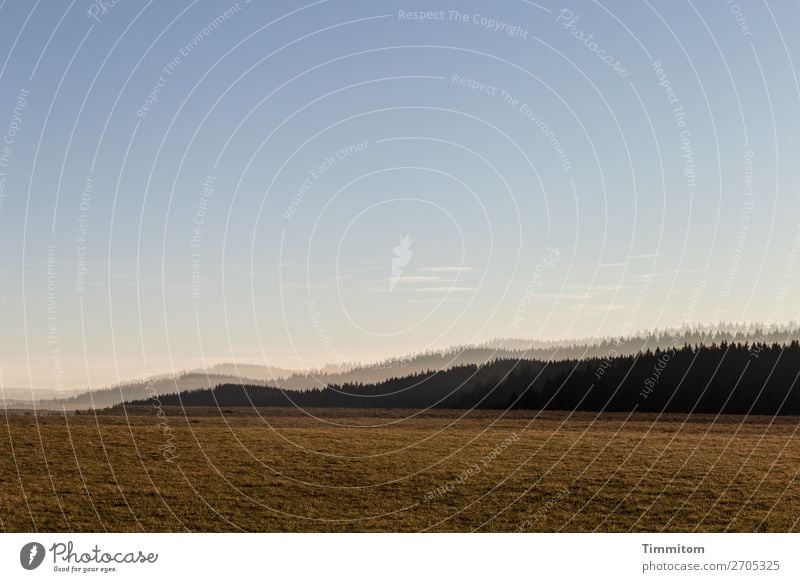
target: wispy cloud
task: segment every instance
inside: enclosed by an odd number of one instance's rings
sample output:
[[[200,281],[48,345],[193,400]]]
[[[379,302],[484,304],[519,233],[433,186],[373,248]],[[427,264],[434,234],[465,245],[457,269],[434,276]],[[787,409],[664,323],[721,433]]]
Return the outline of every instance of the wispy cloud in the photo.
[[[634,275],[629,276],[628,279],[633,280],[638,280],[652,278],[658,278],[670,274],[667,272],[649,272],[651,273],[646,273]]]
[[[549,299],[562,300],[573,300],[588,299],[594,295],[590,292],[567,292],[563,293],[539,293],[532,296],[533,299]]]
[[[432,267],[425,267],[420,270],[426,272],[451,273],[455,273],[460,272],[471,271],[475,270],[475,267],[461,266],[436,266]]]
[[[477,291],[478,287],[462,286],[445,286],[403,287],[399,286],[394,289],[394,293],[404,293],[408,294],[415,293],[441,293],[443,294],[452,292],[456,293],[463,292]],[[390,293],[387,288],[371,286],[364,289],[366,292],[373,293]]]
[[[678,276],[705,272],[700,269],[684,269],[682,270],[669,270],[632,275],[627,278],[632,279],[637,279],[654,278],[670,276]]]
[[[645,254],[638,254],[629,256],[627,261],[616,261],[612,262],[602,263],[597,266],[600,268],[616,268],[628,266],[632,260],[654,259],[660,256],[656,253],[647,253]]]
[[[608,263],[602,263],[598,265],[598,268],[615,268],[624,267],[628,265],[628,263],[626,262],[610,262]]]
[[[615,291],[626,289],[630,287],[623,285],[597,285],[575,284],[570,284],[564,288],[570,291],[585,291],[590,293],[594,292]]]
[[[412,291],[416,291],[430,293],[437,293],[460,292],[466,292],[475,291],[478,289],[475,287],[459,286],[439,286],[435,287],[421,287],[423,288],[409,289]]]
[[[402,275],[394,280],[396,284],[406,284],[425,283],[446,281],[446,279],[441,277],[435,276],[426,276]],[[386,279],[392,280],[392,278],[388,278]]]
[[[634,307],[631,305],[574,305],[573,308],[576,309],[580,309],[586,311],[597,311],[601,312],[616,311],[622,311],[631,309]]]

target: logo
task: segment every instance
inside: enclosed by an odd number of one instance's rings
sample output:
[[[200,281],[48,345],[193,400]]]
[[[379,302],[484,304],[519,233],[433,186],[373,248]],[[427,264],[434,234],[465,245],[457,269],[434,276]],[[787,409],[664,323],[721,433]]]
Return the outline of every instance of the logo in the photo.
[[[400,281],[403,270],[408,264],[413,254],[410,248],[413,242],[408,234],[400,240],[399,246],[393,247],[394,257],[391,262],[391,274],[389,290],[393,291],[396,285]]]
[[[20,552],[20,562],[23,568],[27,570],[33,570],[40,566],[45,557],[45,549],[43,545],[37,542],[30,542],[23,546]]]

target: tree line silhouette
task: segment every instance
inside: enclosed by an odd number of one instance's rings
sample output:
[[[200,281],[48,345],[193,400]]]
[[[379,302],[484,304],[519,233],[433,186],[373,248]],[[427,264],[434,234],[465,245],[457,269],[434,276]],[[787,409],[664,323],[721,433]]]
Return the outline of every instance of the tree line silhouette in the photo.
[[[160,405],[222,407],[266,407],[283,406],[369,408],[481,408],[602,411],[680,412],[777,415],[800,415],[800,344],[794,341],[788,344],[746,343],[722,343],[709,345],[684,345],[672,348],[649,350],[637,354],[554,361],[500,359],[481,365],[462,365],[443,370],[421,372],[372,384],[350,383],[300,391],[253,385],[224,384],[212,389],[195,390],[160,396]],[[150,400],[137,400],[129,404],[146,405]]]
[[[268,386],[293,390],[352,384],[377,384],[390,379],[467,365],[481,366],[502,359],[539,361],[582,360],[605,357],[612,353],[616,356],[637,354],[648,349],[670,349],[676,346],[755,342],[785,344],[800,335],[798,322],[768,325],[753,323],[748,324],[719,322],[714,324],[661,329],[619,337],[581,338],[570,340],[528,340],[508,338],[492,340],[478,345],[454,346],[445,350],[430,350],[403,357],[390,358],[371,364],[347,363],[329,364],[317,370],[295,371],[264,365],[240,364],[218,364],[206,370],[187,370],[174,374],[166,374],[139,381],[125,382],[105,389],[91,390],[68,397],[39,400],[37,408],[68,409],[109,407],[121,402],[147,399],[154,391],[160,395],[201,388],[209,388],[226,383]]]

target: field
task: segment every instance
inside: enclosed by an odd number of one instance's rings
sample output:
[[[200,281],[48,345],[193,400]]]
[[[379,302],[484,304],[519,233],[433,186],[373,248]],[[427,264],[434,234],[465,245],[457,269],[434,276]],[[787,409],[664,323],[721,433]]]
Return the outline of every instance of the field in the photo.
[[[464,416],[462,411],[440,411],[315,409],[303,412],[284,409],[240,410],[195,410],[189,417],[174,409],[139,408],[122,413],[36,415],[10,412],[0,419],[0,529],[7,531],[660,531],[800,531],[800,441],[797,418],[670,416],[483,411]]]

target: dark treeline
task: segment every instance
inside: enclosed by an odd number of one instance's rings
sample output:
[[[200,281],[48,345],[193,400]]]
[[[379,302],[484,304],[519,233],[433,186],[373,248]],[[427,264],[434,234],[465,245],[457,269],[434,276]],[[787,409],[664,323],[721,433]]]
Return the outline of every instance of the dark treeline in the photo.
[[[313,371],[294,371],[270,366],[246,364],[218,364],[207,370],[193,370],[124,383],[104,389],[88,391],[70,397],[39,400],[37,408],[67,409],[108,407],[123,402],[146,399],[153,394],[163,395],[227,384],[258,385],[300,390],[348,385],[379,384],[387,380],[469,365],[483,366],[498,360],[560,361],[599,358],[612,354],[616,356],[634,355],[647,350],[668,350],[674,346],[743,343],[777,343],[785,345],[800,335],[797,321],[783,325],[717,323],[713,325],[659,330],[629,336],[546,341],[504,338],[477,345],[456,346],[446,350],[421,352],[405,357],[388,359],[372,364],[335,364]]]
[[[249,385],[225,384],[209,389],[189,391],[161,396],[159,400],[162,405],[204,406],[262,406],[341,407],[408,408],[453,407],[465,392],[471,388],[491,385],[515,371],[532,376],[539,370],[561,368],[561,364],[545,364],[537,361],[517,360],[497,360],[482,366],[473,364],[458,366],[445,370],[422,372],[388,380],[374,384],[350,383],[306,390],[284,390],[279,388]],[[151,400],[141,400],[130,403],[136,405],[146,404]]]
[[[303,391],[292,391],[269,387],[227,384],[211,389],[190,391],[159,397],[162,405],[237,407],[242,406],[275,406],[377,408],[512,408],[557,410],[608,411],[687,412],[737,414],[800,415],[800,390],[797,385],[800,372],[800,345],[796,341],[787,345],[756,343],[729,343],[650,350],[638,354],[553,362],[522,360],[497,360],[484,365],[463,365],[443,371],[419,373],[374,384],[347,384]],[[143,400],[131,403],[141,405],[151,401]]]
[[[797,384],[800,373],[800,344],[796,341],[786,345],[724,343],[716,345],[648,351],[642,354],[575,362],[570,371],[561,371],[546,383],[544,390],[538,393],[524,390],[524,379],[511,377],[507,380],[519,394],[519,398],[508,405],[520,408],[543,408],[556,410],[672,412],[722,413],[727,414],[800,415],[800,389]]]

